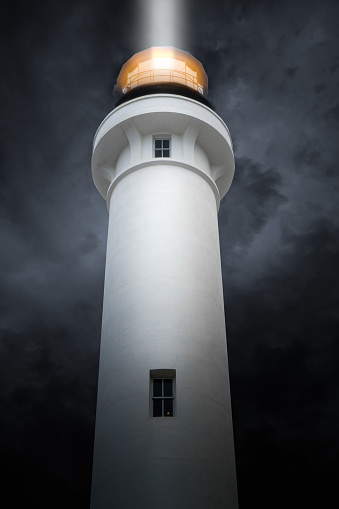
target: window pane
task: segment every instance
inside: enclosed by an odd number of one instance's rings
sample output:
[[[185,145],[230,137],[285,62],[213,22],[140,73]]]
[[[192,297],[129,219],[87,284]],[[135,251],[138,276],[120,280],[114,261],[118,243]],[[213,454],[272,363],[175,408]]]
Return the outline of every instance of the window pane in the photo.
[[[153,396],[156,397],[161,397],[162,395],[162,379],[153,379]]]
[[[172,379],[164,379],[164,396],[167,397],[171,397],[173,395],[172,392]]]
[[[163,142],[163,148],[167,148],[169,149],[170,147],[169,142],[170,144],[170,140],[168,139],[164,139]]]
[[[162,150],[155,150],[155,157],[157,158],[162,157]]]
[[[163,157],[170,157],[170,151],[168,150],[163,150]]]
[[[162,148],[162,140],[160,139],[156,139],[155,142],[155,148]]]
[[[164,416],[167,417],[173,416],[173,400],[171,399],[164,399]]]
[[[157,417],[162,416],[162,399],[154,399],[153,402],[153,417]]]

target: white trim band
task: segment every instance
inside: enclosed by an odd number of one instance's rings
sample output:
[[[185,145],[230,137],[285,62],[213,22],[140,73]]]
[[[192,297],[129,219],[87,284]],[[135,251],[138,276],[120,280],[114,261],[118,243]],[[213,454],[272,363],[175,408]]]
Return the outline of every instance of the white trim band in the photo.
[[[210,186],[215,196],[216,202],[217,212],[219,211],[220,203],[220,196],[218,188],[213,179],[201,170],[192,165],[185,163],[181,161],[176,161],[172,159],[165,159],[161,158],[161,166],[175,166],[179,167],[184,168],[202,177]],[[142,168],[154,166],[159,166],[159,159],[154,159],[142,162],[129,168],[125,170],[114,179],[111,183],[107,191],[106,199],[108,212],[110,209],[110,204],[111,196],[115,187],[123,178],[133,172],[138,170]]]

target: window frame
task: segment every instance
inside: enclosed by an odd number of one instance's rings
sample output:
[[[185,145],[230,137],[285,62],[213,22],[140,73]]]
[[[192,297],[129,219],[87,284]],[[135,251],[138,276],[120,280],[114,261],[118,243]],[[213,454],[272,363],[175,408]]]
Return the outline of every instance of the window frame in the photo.
[[[172,370],[166,369],[168,370],[150,370],[150,415],[152,418],[163,417],[175,417],[176,413],[176,374],[176,370],[170,369]],[[164,380],[172,380],[172,396],[165,396],[164,384]],[[162,380],[161,389],[161,396],[154,396],[154,380]],[[172,400],[172,415],[165,415],[165,400]],[[154,401],[156,400],[161,401],[161,415],[154,415]]]
[[[172,137],[169,135],[156,135],[154,136],[153,137],[153,158],[158,159],[167,159],[171,158],[172,146]],[[168,147],[164,146],[164,142],[168,142]],[[161,145],[157,147],[157,142],[161,142]],[[164,155],[164,152],[167,152],[168,150],[168,155]]]

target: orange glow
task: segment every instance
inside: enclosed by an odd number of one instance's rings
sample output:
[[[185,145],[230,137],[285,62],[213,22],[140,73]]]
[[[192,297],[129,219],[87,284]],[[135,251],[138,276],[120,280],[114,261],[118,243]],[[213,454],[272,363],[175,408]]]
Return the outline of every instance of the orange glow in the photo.
[[[185,51],[172,47],[152,47],[137,53],[126,62],[121,70],[117,80],[117,89],[125,94],[132,89],[141,86],[162,83],[177,83],[191,88],[197,91],[203,95],[207,95],[207,88],[208,80],[202,64],[189,53]]]

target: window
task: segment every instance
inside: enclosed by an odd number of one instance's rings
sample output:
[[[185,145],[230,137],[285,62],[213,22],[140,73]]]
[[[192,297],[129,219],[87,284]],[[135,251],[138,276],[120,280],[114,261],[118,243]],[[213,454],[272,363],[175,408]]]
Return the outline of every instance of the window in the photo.
[[[174,417],[174,393],[175,389],[174,385],[175,377],[175,370],[153,370],[151,373],[151,415],[154,417]]]
[[[171,147],[170,148],[171,142],[170,144],[171,140],[170,138],[154,138],[154,157],[157,158],[163,158],[167,157],[168,158],[170,157],[170,153]]]

